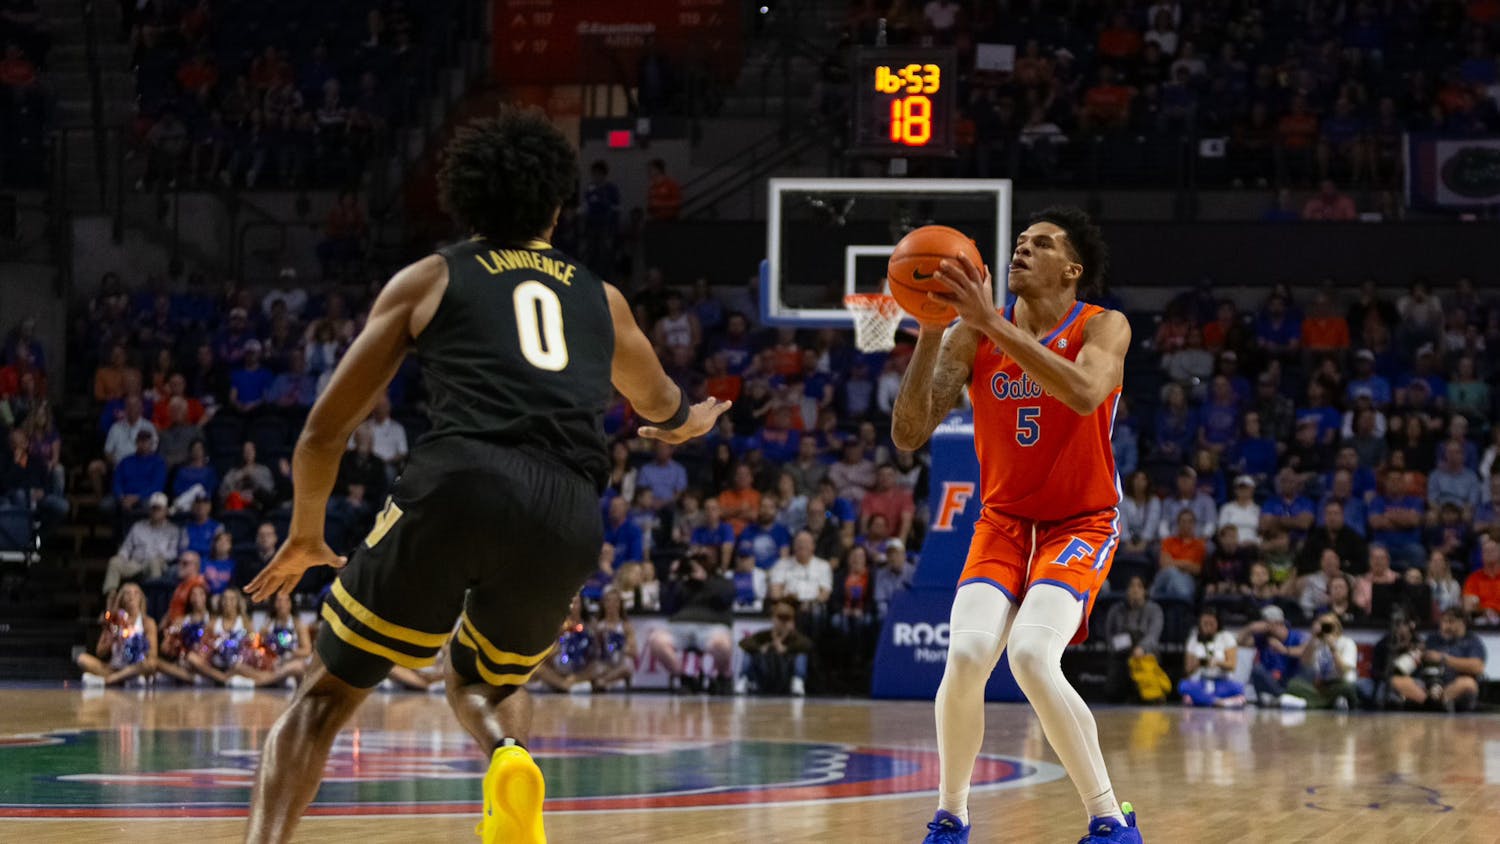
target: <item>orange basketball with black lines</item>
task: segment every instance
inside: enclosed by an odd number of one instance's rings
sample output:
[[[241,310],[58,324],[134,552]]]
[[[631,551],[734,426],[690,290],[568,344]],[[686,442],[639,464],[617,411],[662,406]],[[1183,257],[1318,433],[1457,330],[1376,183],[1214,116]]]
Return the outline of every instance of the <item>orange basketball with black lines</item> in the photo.
[[[944,292],[949,288],[935,277],[940,263],[945,259],[953,260],[963,253],[977,266],[982,266],[982,257],[975,243],[960,231],[947,226],[929,225],[913,230],[898,242],[888,261],[888,282],[891,294],[908,314],[923,323],[946,324],[957,316],[951,307],[926,297],[928,292]]]

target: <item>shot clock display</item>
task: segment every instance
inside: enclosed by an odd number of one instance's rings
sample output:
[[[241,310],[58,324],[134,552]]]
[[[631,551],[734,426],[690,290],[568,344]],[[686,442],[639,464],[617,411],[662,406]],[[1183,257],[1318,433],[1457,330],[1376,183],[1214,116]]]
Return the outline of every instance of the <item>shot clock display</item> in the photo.
[[[955,120],[957,80],[953,50],[930,48],[877,48],[860,48],[854,56],[853,95],[853,151],[859,154],[898,157],[929,155],[947,156],[954,153],[953,125]]]

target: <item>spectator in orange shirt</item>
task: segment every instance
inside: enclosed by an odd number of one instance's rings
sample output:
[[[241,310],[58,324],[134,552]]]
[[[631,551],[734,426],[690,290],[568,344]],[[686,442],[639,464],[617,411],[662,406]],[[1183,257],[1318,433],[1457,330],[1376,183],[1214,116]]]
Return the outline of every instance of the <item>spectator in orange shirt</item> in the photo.
[[[875,485],[863,498],[860,505],[860,534],[868,532],[868,525],[874,516],[884,516],[891,527],[891,535],[904,542],[908,539],[914,514],[914,502],[911,490],[899,485],[897,473],[893,465],[884,463],[877,471]]]
[[[139,384],[140,372],[129,365],[126,351],[123,345],[116,345],[111,348],[107,365],[100,366],[96,370],[94,381],[94,397],[96,401],[107,402],[124,397],[127,375],[133,371],[135,378],[135,383]]]
[[[1115,128],[1123,126],[1129,118],[1130,105],[1135,93],[1134,88],[1119,84],[1113,67],[1105,66],[1100,69],[1099,82],[1086,92],[1081,117],[1086,128]]]
[[[1463,607],[1473,616],[1475,624],[1490,625],[1500,624],[1500,541],[1488,533],[1480,538],[1482,567],[1468,575],[1463,586]]]
[[[1283,148],[1288,150],[1303,151],[1312,147],[1318,136],[1318,117],[1309,110],[1305,96],[1299,94],[1293,98],[1290,110],[1278,120],[1277,131],[1278,139]]]
[[[682,199],[680,186],[676,180],[667,175],[665,162],[658,158],[649,162],[648,167],[649,189],[648,187],[647,216],[654,221],[676,220],[681,209]]]
[[[706,380],[704,385],[708,395],[724,401],[737,401],[740,395],[743,387],[743,380],[740,376],[727,372],[724,357],[721,353],[709,356],[705,361]]]
[[[1333,181],[1325,179],[1320,183],[1319,192],[1309,198],[1302,210],[1302,219],[1314,221],[1354,221],[1357,217],[1357,212],[1353,200],[1348,196],[1340,192]]]
[[[1206,542],[1198,533],[1197,519],[1191,509],[1183,508],[1176,517],[1176,532],[1161,541],[1159,560],[1160,568],[1151,586],[1151,596],[1155,599],[1172,599],[1192,601],[1197,597],[1198,580],[1207,552]]]
[[[1315,296],[1310,306],[1308,315],[1302,321],[1302,345],[1304,349],[1316,352],[1325,351],[1343,351],[1348,349],[1350,345],[1349,329],[1346,320],[1338,311],[1327,290],[1320,290]]]
[[[796,378],[802,374],[803,360],[802,350],[797,343],[795,329],[789,328],[780,328],[775,346],[769,350],[772,370],[776,375],[786,378]]]
[[[37,70],[35,65],[28,59],[17,45],[11,44],[6,46],[3,59],[0,59],[0,85],[19,89],[29,87],[37,81]]]
[[[741,463],[736,465],[733,471],[731,488],[720,493],[718,499],[724,519],[733,527],[736,536],[743,531],[746,525],[758,515],[761,498],[760,492],[753,487],[753,471],[748,464]]]
[[[1143,44],[1142,35],[1130,24],[1125,12],[1116,12],[1109,25],[1100,32],[1097,44],[1099,56],[1107,60],[1132,60],[1141,53]]]
[[[192,57],[182,63],[179,67],[176,75],[178,83],[185,93],[192,94],[206,93],[212,90],[218,81],[218,70],[210,54],[206,51],[200,51]]]

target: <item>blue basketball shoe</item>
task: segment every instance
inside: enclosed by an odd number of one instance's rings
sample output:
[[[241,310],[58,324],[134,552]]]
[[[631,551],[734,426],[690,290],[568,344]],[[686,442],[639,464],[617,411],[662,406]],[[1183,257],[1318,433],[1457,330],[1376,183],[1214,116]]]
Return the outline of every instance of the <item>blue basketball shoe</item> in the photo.
[[[1125,819],[1123,826],[1112,817],[1096,818],[1091,819],[1087,836],[1079,840],[1079,844],[1142,844],[1143,840],[1137,827],[1136,816],[1132,805],[1128,802],[1120,805]]]
[[[927,826],[929,831],[922,844],[968,844],[971,827],[963,823],[959,817],[944,810],[938,810],[933,819]]]

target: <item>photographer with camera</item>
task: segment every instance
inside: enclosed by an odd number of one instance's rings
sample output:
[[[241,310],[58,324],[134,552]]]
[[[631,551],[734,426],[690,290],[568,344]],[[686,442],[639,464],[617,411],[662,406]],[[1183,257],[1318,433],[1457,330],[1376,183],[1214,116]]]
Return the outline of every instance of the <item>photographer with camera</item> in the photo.
[[[1483,673],[1487,654],[1483,643],[1468,630],[1467,620],[1461,610],[1449,609],[1442,613],[1438,635],[1428,635],[1424,648],[1413,647],[1395,661],[1396,667],[1407,669],[1391,677],[1391,689],[1404,700],[1419,706],[1428,705],[1450,712],[1473,709],[1479,690],[1478,681]]]
[[[1185,646],[1185,678],[1178,684],[1184,705],[1232,708],[1242,707],[1245,703],[1244,686],[1233,678],[1238,656],[1238,646],[1235,636],[1221,629],[1219,617],[1213,609],[1206,609],[1201,612],[1197,629]]]
[[[1371,677],[1357,680],[1356,685],[1362,700],[1378,708],[1405,703],[1408,699],[1403,692],[1421,666],[1422,644],[1417,633],[1419,625],[1417,619],[1403,610],[1398,610],[1392,619],[1389,631],[1374,646],[1372,656]]]
[[[1284,708],[1347,709],[1357,700],[1356,687],[1358,650],[1355,641],[1343,635],[1342,623],[1330,612],[1315,618],[1311,638],[1300,646],[1287,649],[1288,654],[1299,659],[1302,665],[1301,673],[1287,684],[1287,692],[1279,701]]]
[[[653,632],[648,642],[654,656],[671,675],[673,688],[686,689],[693,681],[683,675],[683,656],[688,651],[696,651],[713,659],[716,690],[727,691],[732,673],[732,610],[736,595],[735,582],[723,576],[718,555],[711,550],[699,549],[672,564],[663,597],[664,605],[673,609],[668,625]]]
[[[1251,683],[1260,705],[1264,707],[1279,705],[1280,700],[1287,690],[1287,684],[1300,670],[1299,658],[1291,654],[1294,649],[1300,651],[1307,641],[1307,634],[1288,627],[1282,608],[1269,604],[1261,610],[1261,619],[1248,625],[1238,637],[1238,646],[1256,648],[1256,658],[1251,671]]]

